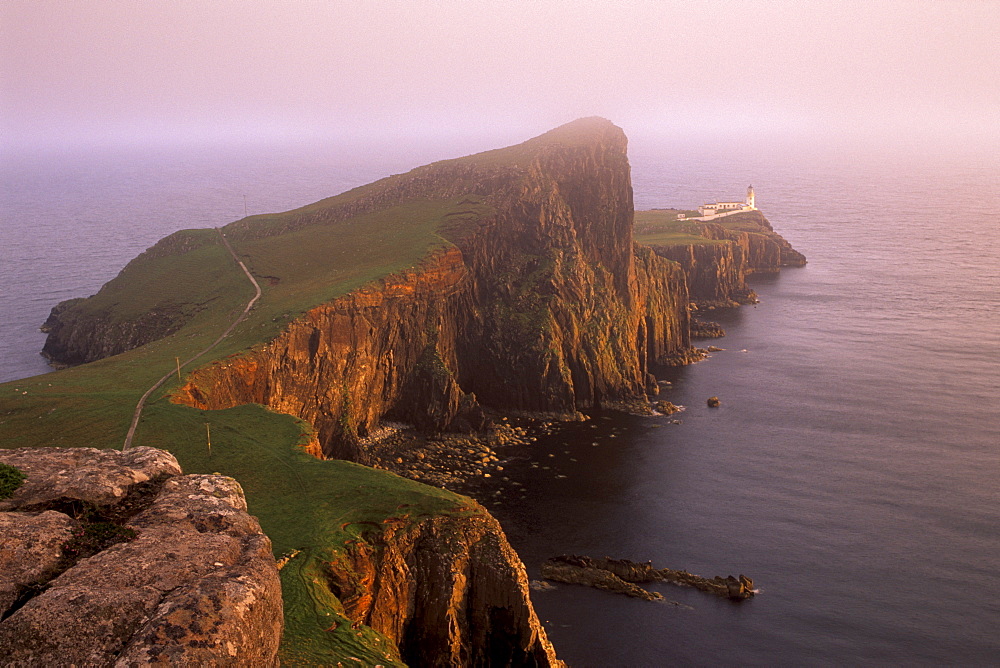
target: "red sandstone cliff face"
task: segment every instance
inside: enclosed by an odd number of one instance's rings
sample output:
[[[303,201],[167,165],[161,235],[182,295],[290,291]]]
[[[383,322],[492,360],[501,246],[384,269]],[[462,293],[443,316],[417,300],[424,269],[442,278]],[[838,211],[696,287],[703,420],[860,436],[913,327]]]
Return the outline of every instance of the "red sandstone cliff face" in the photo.
[[[469,281],[460,251],[453,249],[433,255],[417,269],[388,277],[377,284],[316,307],[289,325],[284,333],[269,344],[247,354],[215,362],[194,372],[174,399],[199,407],[216,409],[246,403],[260,403],[311,422],[327,456],[364,461],[364,453],[355,449],[356,436],[365,436],[381,417],[392,411],[414,417],[424,414],[429,427],[444,428],[455,416],[461,393],[450,373],[439,371],[441,351],[454,358],[455,321],[445,315],[455,313]],[[423,374],[431,377],[425,387],[414,382]],[[428,352],[437,366],[427,363]]]
[[[436,517],[413,524],[386,525],[380,532],[348,544],[342,561],[327,564],[328,582],[332,592],[342,601],[347,618],[374,628],[396,644],[405,663],[416,666],[561,666],[529,601],[528,581],[524,568],[495,519],[487,513],[474,517]]]
[[[634,246],[631,238],[633,207],[625,135],[609,122],[590,118],[571,130],[586,138],[564,141],[565,127],[518,147],[424,167],[396,180],[391,190],[350,205],[371,207],[403,197],[453,197],[472,192],[484,196],[495,213],[475,227],[452,234],[453,248],[435,254],[414,270],[387,277],[376,284],[310,310],[273,341],[241,356],[210,365],[192,373],[175,400],[201,408],[218,409],[252,401],[311,421],[326,455],[367,461],[357,442],[387,416],[403,419],[433,431],[476,426],[479,403],[503,409],[568,412],[623,398],[643,397],[654,385],[649,366],[688,354],[687,289],[678,266]],[[251,234],[253,229],[240,227],[235,234]]]

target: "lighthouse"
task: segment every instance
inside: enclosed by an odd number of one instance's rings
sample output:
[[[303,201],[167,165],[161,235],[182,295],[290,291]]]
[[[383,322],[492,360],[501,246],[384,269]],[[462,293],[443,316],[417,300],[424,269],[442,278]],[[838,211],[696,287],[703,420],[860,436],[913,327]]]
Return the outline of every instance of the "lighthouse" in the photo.
[[[752,209],[756,209],[755,202],[755,195],[754,190],[752,185],[749,185],[747,189],[746,200],[746,206]]]

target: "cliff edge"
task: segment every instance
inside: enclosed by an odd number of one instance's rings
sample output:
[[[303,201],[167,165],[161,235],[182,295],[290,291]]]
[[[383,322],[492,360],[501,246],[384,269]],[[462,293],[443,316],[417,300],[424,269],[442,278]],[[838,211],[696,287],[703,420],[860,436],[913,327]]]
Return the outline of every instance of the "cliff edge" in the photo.
[[[692,221],[678,217],[674,208],[636,212],[636,240],[652,248],[657,255],[676,262],[683,268],[691,300],[701,309],[736,306],[756,302],[756,295],[747,283],[748,277],[754,274],[778,272],[782,267],[804,266],[807,258],[792,247],[790,243],[777,233],[763,214],[757,210],[735,213],[711,222]]]
[[[341,229],[357,216],[390,209],[410,200],[448,202],[453,207],[436,230],[447,242],[428,253],[418,264],[305,311],[272,340],[225,361],[195,370],[174,399],[200,409],[217,409],[253,402],[305,419],[315,426],[324,455],[368,462],[368,454],[360,442],[386,418],[411,423],[431,432],[470,429],[480,422],[479,404],[502,410],[569,413],[624,399],[644,398],[657,387],[650,370],[656,364],[686,359],[689,352],[687,294],[681,268],[632,243],[633,203],[624,132],[603,119],[583,119],[514,147],[430,165],[376,184],[347,203],[258,226],[251,220],[235,223],[225,230],[248,266],[281,282],[285,269],[264,257],[273,238],[326,228]]]
[[[488,409],[568,414],[656,393],[655,366],[691,361],[688,267],[633,238],[633,203],[625,134],[605,119],[582,119],[515,146],[428,165],[292,211],[246,218],[221,230],[263,287],[263,297],[206,361],[153,394],[136,433],[136,442],[170,448],[190,471],[223,471],[240,480],[282,558],[286,627],[280,655],[283,663],[326,663],[353,658],[385,665],[411,661],[422,665],[559,664],[529,601],[525,571],[493,518],[472,500],[354,464],[371,462],[370,439],[387,421],[411,424],[428,433],[481,430]],[[29,385],[3,385],[1,435],[19,445],[52,445],[62,438],[119,446],[132,404],[157,378],[216,339],[246,304],[248,285],[214,230],[186,230],[170,235],[136,258],[94,296],[57,305],[47,322],[46,352],[55,362],[78,366]],[[784,250],[773,238],[723,227],[699,230],[698,241],[731,247],[734,291],[745,274],[781,261]],[[707,258],[718,279],[722,262]]]

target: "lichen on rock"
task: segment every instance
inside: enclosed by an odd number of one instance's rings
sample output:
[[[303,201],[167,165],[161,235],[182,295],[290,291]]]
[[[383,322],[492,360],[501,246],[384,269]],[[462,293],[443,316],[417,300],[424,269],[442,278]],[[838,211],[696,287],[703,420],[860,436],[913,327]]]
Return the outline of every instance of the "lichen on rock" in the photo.
[[[172,455],[148,447],[122,452],[82,448],[0,450],[0,462],[13,463],[27,472],[27,482],[0,506],[0,528],[5,540],[0,555],[0,655],[5,665],[145,665],[162,662],[174,665],[276,665],[283,620],[280,585],[270,542],[247,512],[242,490],[234,479],[218,476],[184,476]],[[71,546],[84,527],[97,525],[96,521],[119,529],[125,538],[82,560]]]

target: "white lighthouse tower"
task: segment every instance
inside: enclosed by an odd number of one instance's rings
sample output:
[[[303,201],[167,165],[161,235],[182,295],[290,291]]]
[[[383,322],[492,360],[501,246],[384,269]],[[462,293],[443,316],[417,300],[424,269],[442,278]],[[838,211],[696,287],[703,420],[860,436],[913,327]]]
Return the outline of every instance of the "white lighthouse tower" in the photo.
[[[754,190],[752,185],[749,185],[747,189],[746,200],[746,205],[751,209],[756,209],[755,202],[755,195]]]

